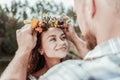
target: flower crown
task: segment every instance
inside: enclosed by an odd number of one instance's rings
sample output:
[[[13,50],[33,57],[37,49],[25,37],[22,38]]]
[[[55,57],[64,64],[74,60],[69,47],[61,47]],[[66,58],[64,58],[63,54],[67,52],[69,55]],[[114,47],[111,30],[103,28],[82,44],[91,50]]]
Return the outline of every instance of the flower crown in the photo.
[[[36,31],[40,33],[46,29],[48,29],[50,27],[54,27],[67,28],[66,23],[67,25],[70,21],[70,18],[68,16],[64,15],[63,14],[60,18],[48,16],[48,15],[44,13],[42,16],[42,21],[41,21],[37,19],[33,19],[30,23],[32,28]]]

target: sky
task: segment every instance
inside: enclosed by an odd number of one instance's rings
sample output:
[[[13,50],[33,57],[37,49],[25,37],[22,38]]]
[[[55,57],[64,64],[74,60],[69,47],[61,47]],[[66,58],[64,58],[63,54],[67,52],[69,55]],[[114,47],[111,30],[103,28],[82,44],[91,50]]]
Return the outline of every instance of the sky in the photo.
[[[59,4],[61,1],[63,3],[65,7],[73,6],[74,5],[73,0],[51,0],[57,3],[55,4]],[[0,0],[0,5],[4,6],[4,4],[7,4],[8,6],[12,5],[10,4],[12,0]],[[30,5],[34,5],[37,1],[41,1],[39,0],[28,0],[30,4]],[[24,2],[26,0],[20,0],[20,1]],[[45,0],[48,1],[52,1],[50,0]],[[18,1],[19,1],[19,0],[15,0]]]

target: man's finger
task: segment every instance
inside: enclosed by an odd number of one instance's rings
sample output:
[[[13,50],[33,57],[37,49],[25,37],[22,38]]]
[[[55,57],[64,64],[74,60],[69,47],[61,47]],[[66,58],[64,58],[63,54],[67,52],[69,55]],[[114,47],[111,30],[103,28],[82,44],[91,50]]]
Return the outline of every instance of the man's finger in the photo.
[[[23,32],[25,31],[31,34],[32,34],[33,30],[30,25],[31,24],[27,24],[21,28],[20,31]]]
[[[33,33],[34,40],[36,41],[37,39],[37,32]]]
[[[15,32],[18,33],[20,32],[20,29],[19,29]]]

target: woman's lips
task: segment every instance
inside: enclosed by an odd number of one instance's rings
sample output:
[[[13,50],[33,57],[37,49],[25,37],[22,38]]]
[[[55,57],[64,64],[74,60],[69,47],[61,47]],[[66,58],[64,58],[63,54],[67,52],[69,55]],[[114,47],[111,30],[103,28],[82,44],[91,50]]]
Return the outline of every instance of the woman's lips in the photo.
[[[56,51],[60,50],[65,51],[66,49],[66,47],[62,47],[55,50],[58,50]]]

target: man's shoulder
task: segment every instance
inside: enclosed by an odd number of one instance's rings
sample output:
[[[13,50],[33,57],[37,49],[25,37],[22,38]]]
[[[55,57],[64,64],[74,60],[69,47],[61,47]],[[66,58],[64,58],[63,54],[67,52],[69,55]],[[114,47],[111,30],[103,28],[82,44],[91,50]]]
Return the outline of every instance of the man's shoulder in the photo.
[[[82,64],[83,61],[81,60],[65,60],[67,61],[63,61],[63,62],[58,64],[51,68],[46,72],[48,73],[44,75],[52,75],[51,74],[52,72],[54,74],[55,72],[55,74],[60,72],[61,74],[61,71],[68,71],[70,68],[70,70],[76,68],[78,68],[76,67],[80,65],[78,64]],[[50,73],[50,74],[49,74],[49,73]]]
[[[100,80],[104,80],[102,79],[109,80],[111,78],[115,78],[113,79],[119,78],[120,75],[119,70],[120,72],[119,62],[120,64],[119,59],[120,59],[118,55],[113,55],[109,56],[105,56],[94,60],[87,61],[83,60],[68,60],[61,63],[57,65],[52,68],[51,67],[51,71],[49,71],[48,70],[47,75],[43,76],[45,77],[49,80],[59,80],[57,79],[62,80],[87,80],[91,79]]]
[[[83,62],[84,61],[79,59],[77,60],[67,60],[62,62],[61,64],[67,65],[71,64],[69,65],[74,64],[79,64]]]
[[[65,68],[69,66],[70,67],[74,67],[79,65],[83,63],[85,61],[81,60],[65,60],[67,61],[63,61],[63,62],[59,64],[54,67],[55,68],[57,69],[58,67],[60,69]]]
[[[82,63],[84,62],[81,60],[67,60],[63,62],[57,65],[56,65],[49,70],[47,72],[44,76],[43,79],[45,78],[46,79],[47,78],[49,80],[58,80],[56,79],[65,80],[78,80],[80,75],[78,74],[81,74],[81,76],[85,76],[85,74],[83,74],[82,70],[81,72],[82,68],[80,68]]]

